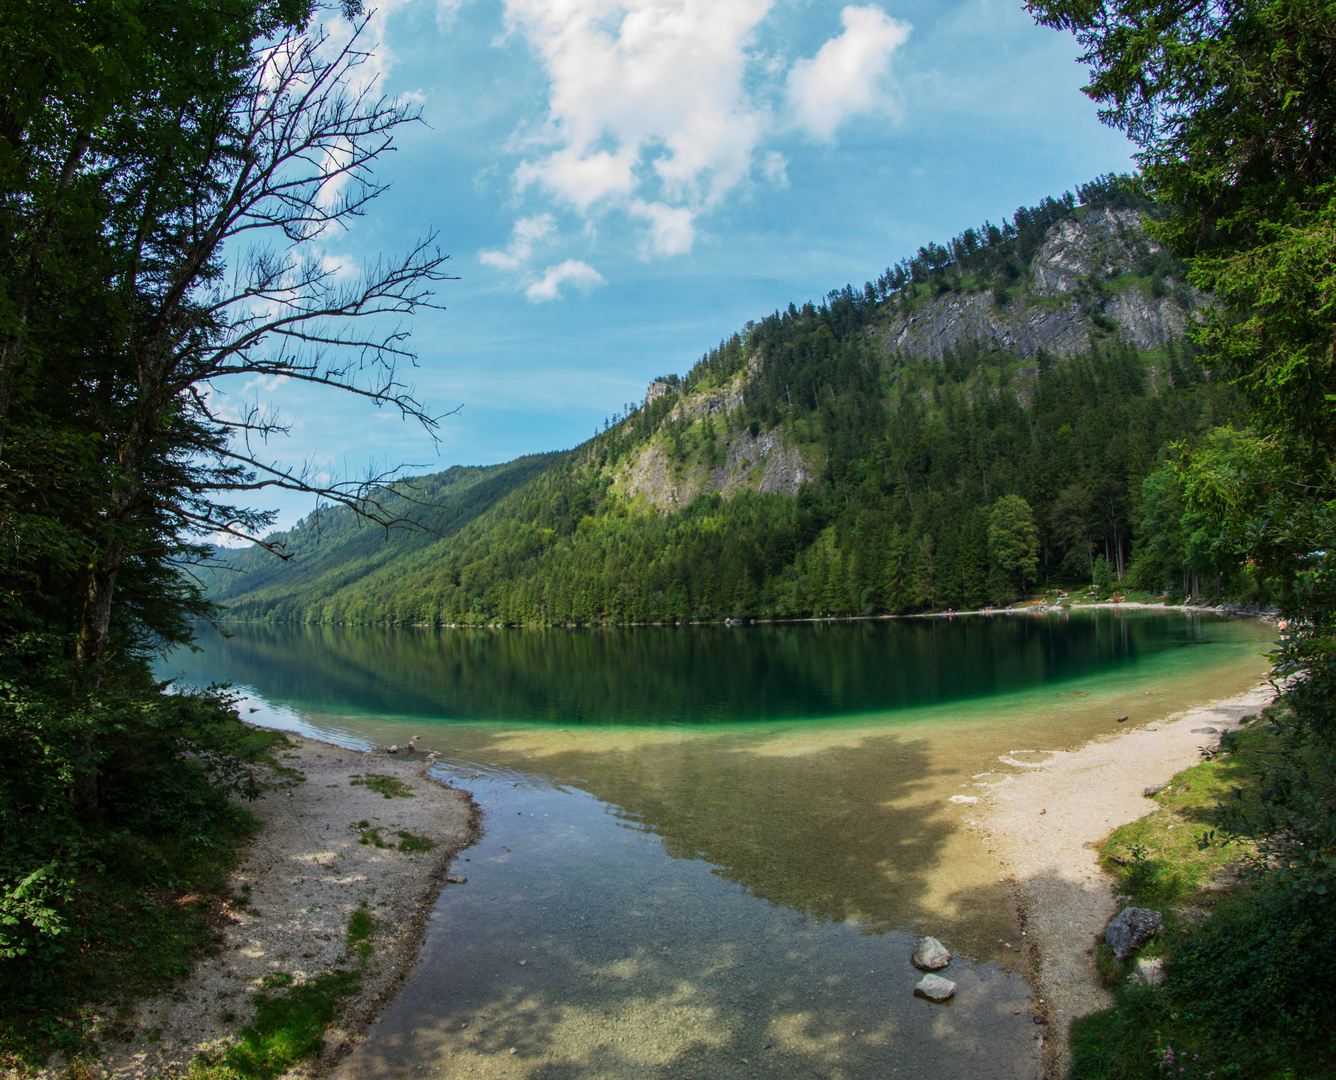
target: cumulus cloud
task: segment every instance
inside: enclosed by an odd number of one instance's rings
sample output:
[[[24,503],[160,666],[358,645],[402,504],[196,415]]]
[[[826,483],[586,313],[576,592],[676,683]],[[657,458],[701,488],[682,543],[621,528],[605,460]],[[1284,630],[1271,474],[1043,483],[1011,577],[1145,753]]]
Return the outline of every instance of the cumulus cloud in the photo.
[[[701,219],[751,176],[778,187],[788,186],[787,161],[778,151],[763,151],[761,142],[779,126],[763,95],[779,89],[795,125],[824,140],[848,117],[887,105],[883,88],[893,52],[906,40],[911,28],[874,6],[846,6],[841,13],[844,31],[789,69],[781,57],[759,55],[753,43],[758,26],[771,14],[772,0],[505,0],[506,33],[526,40],[549,79],[546,113],[515,133],[513,145],[521,159],[512,172],[516,190],[526,198],[543,199],[592,223],[607,213],[623,215],[642,227],[639,245],[643,257],[674,257],[691,252]],[[551,214],[519,220],[508,247],[479,253],[483,263],[520,274],[533,301],[557,299],[561,285],[602,282],[590,266],[570,261],[524,278],[537,244],[555,231]]]
[[[646,250],[654,254],[669,256],[687,253],[692,249],[695,233],[694,222],[695,216],[690,209],[668,206],[662,203],[648,203],[642,200],[633,200],[629,207],[632,215],[649,223],[649,233],[645,245]]]
[[[550,77],[549,111],[532,147],[541,151],[522,161],[514,176],[521,191],[533,185],[583,214],[608,206],[625,209],[648,224],[647,249],[660,254],[679,254],[691,249],[694,216],[717,203],[749,173],[754,151],[768,124],[765,114],[752,104],[744,85],[751,35],[772,6],[769,0],[506,0],[507,23],[530,41]]]
[[[447,31],[452,28],[459,12],[467,0],[436,0],[436,17],[438,30]]]
[[[782,153],[775,151],[771,151],[766,154],[763,164],[762,171],[765,179],[781,188],[788,187],[790,182],[787,173],[787,161]]]
[[[530,284],[526,290],[526,297],[532,302],[541,302],[561,299],[560,286],[568,283],[582,290],[587,290],[604,282],[603,277],[594,268],[579,260],[569,259],[559,264],[547,267],[540,278]]]
[[[532,256],[535,244],[551,235],[555,229],[555,222],[551,214],[543,214],[519,219],[513,227],[511,242],[505,250],[485,250],[479,253],[479,260],[484,264],[511,271],[520,269]]]
[[[845,32],[826,42],[813,58],[798,61],[788,73],[787,96],[797,124],[817,139],[828,140],[843,121],[856,114],[885,108],[888,103],[882,88],[894,51],[906,41],[911,30],[910,24],[890,18],[878,7],[846,6],[840,13]]]
[[[411,0],[381,0],[364,15],[351,19],[332,13],[317,24],[316,33],[323,36],[323,55],[331,60],[352,43],[355,52],[360,54],[358,61],[347,66],[339,84],[351,100],[365,95],[373,100],[385,84],[385,79],[398,62],[398,57],[388,42],[388,25],[390,18],[407,5]],[[334,206],[352,179],[345,171],[352,154],[351,146],[346,140],[328,147],[321,166],[330,177],[321,185],[318,201],[325,208]],[[425,99],[420,91],[408,91],[399,96],[400,103],[421,105]]]

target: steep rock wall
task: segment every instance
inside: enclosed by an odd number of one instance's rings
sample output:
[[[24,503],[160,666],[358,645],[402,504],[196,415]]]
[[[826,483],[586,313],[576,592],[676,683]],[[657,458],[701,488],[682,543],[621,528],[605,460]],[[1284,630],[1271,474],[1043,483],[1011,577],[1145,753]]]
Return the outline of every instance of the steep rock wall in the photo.
[[[688,505],[698,493],[719,491],[727,498],[745,489],[795,496],[802,484],[816,475],[816,469],[795,446],[785,444],[781,428],[753,435],[747,430],[731,433],[718,444],[722,462],[711,469],[697,463],[674,463],[661,439],[656,439],[633,455],[616,477],[614,490],[627,497],[643,497],[659,510],[674,510]]]
[[[1064,221],[1054,226],[1033,260],[1027,279],[1016,288],[1016,298],[1005,306],[999,305],[991,292],[943,295],[912,314],[893,318],[882,337],[883,354],[940,360],[945,352],[975,342],[1029,359],[1042,350],[1058,358],[1068,358],[1089,348],[1091,336],[1111,327],[1137,349],[1157,348],[1186,331],[1205,300],[1190,289],[1186,308],[1177,297],[1185,292],[1176,288],[1173,295],[1151,296],[1140,281],[1111,291],[1108,296],[1091,295],[1090,280],[1108,282],[1163,251],[1144,232],[1138,211],[1100,209],[1077,221]]]

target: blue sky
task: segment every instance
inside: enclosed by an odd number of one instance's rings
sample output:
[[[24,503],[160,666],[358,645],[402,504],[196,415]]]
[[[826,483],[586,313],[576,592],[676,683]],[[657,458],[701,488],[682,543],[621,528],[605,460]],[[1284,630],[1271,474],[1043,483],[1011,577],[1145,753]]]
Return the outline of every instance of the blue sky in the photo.
[[[409,376],[418,396],[443,413],[439,445],[396,416],[326,393],[280,386],[270,402],[292,420],[292,435],[269,446],[277,459],[355,475],[373,461],[437,471],[454,464],[485,464],[579,443],[662,373],[685,372],[708,347],[771,310],[870,279],[913,250],[1107,172],[1131,168],[1131,145],[1098,122],[1072,38],[1036,26],[1017,0],[903,1],[845,5],[824,0],[386,0],[364,31],[386,92],[418,102],[424,123],[403,130],[376,175],[391,187],[347,233],[327,240],[328,252],[351,263],[404,248],[434,228],[459,280],[442,284],[437,299],[446,310],[422,313],[411,325],[420,367]],[[308,500],[274,496],[283,528],[311,509]]]

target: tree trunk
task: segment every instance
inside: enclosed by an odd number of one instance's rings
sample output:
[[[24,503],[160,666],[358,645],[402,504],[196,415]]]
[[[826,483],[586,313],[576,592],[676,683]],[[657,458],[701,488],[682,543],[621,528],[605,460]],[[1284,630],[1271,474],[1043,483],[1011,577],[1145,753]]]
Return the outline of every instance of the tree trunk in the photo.
[[[76,648],[76,662],[83,668],[99,668],[105,658],[116,579],[125,554],[123,542],[113,539],[100,559],[85,572],[80,603],[81,607]],[[100,682],[100,671],[94,671],[94,686]]]

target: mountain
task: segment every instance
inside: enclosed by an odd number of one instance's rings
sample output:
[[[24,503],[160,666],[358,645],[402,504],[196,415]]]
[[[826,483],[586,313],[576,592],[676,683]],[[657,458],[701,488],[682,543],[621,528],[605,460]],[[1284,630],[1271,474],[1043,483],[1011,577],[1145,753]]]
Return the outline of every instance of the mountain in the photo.
[[[1012,600],[1032,582],[1084,583],[1104,572],[1160,589],[1201,570],[1210,557],[1183,539],[1192,529],[1163,460],[1170,444],[1198,439],[1234,411],[1233,392],[1206,379],[1183,336],[1208,302],[1184,281],[1182,269],[1144,230],[1142,205],[1113,177],[1066,195],[923,249],[862,288],[831,291],[823,302],[774,312],[714,347],[685,375],[655,379],[641,405],[574,450],[418,478],[402,490],[404,512],[424,528],[391,532],[365,526],[348,510],[325,511],[270,539],[286,547],[286,563],[258,547],[233,555],[207,579],[209,593],[233,618],[376,623],[553,623],[894,612]],[[1142,513],[1148,489],[1155,513]]]

